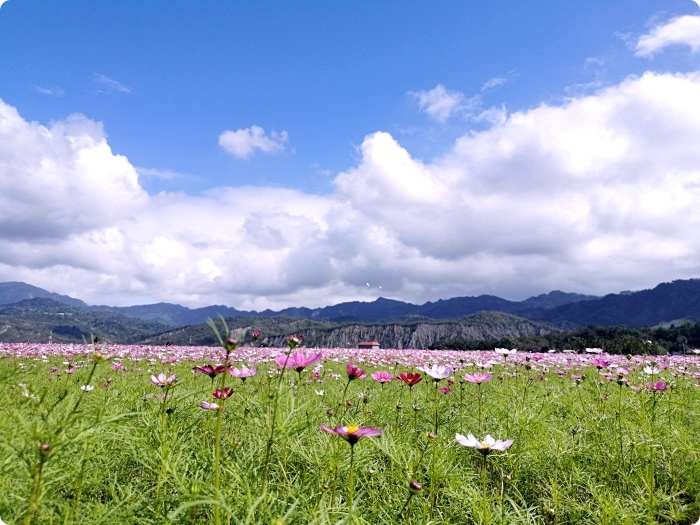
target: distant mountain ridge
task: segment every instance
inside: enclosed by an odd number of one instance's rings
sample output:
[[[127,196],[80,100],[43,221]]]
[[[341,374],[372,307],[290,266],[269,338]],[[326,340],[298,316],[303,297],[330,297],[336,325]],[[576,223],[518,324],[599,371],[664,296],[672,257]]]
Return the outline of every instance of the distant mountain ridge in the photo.
[[[204,326],[207,319],[225,318],[281,330],[295,326],[305,329],[312,340],[348,343],[350,337],[380,338],[385,345],[392,339],[395,344],[410,345],[427,342],[437,334],[447,338],[449,332],[461,337],[503,333],[534,333],[547,330],[564,330],[589,326],[608,327],[612,326],[647,327],[686,321],[700,321],[700,279],[688,279],[659,284],[653,289],[597,297],[554,291],[518,302],[487,295],[446,299],[417,305],[381,297],[371,302],[354,301],[320,308],[293,307],[278,311],[248,312],[221,305],[193,309],[169,303],[123,307],[92,306],[71,297],[50,292],[25,283],[0,283],[0,333],[4,327],[9,329],[0,339],[5,341],[33,335],[31,340],[42,340],[48,332],[71,341],[92,333],[121,342],[156,341],[177,335],[203,344],[207,337],[201,328],[193,332],[189,327]],[[488,321],[479,320],[481,329],[457,327],[449,323],[473,324],[478,322],[473,316],[481,312],[501,313],[506,317],[487,316]]]
[[[351,301],[321,308],[291,307],[278,311],[266,310],[262,312],[244,311],[221,305],[191,309],[177,304],[165,303],[120,307],[101,305],[88,305],[80,300],[50,292],[25,283],[0,283],[0,305],[9,304],[36,297],[47,298],[92,311],[109,311],[135,318],[156,322],[175,327],[201,323],[215,317],[294,317],[333,322],[372,322],[414,319],[455,319],[483,311],[496,311],[517,315],[540,309],[546,310],[570,303],[596,299],[598,297],[554,291],[518,302],[506,300],[495,296],[483,295],[476,297],[460,297],[429,302],[419,305],[380,297],[370,302]]]

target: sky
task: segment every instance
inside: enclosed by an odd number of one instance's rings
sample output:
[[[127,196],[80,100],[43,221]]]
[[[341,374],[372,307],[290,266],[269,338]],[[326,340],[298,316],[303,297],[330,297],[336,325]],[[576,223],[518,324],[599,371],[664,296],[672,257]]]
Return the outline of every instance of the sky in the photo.
[[[96,304],[120,306],[169,302],[191,307],[222,304],[245,310],[280,309],[291,306],[319,307],[354,300],[371,301],[380,296],[415,303],[487,293],[515,301],[554,290],[597,295],[650,288],[661,282],[700,277],[700,3],[690,0],[589,0],[585,2],[452,0],[373,1],[265,0],[214,1],[0,0],[0,282],[20,281]]]

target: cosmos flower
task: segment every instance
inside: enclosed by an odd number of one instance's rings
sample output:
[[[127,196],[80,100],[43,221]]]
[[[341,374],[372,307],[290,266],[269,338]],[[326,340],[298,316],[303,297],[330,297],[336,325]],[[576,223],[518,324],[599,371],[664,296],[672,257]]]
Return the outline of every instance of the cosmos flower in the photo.
[[[314,356],[305,357],[302,351],[297,351],[291,357],[284,354],[275,357],[275,361],[278,366],[285,368],[294,368],[297,372],[301,373],[306,367],[316,363],[322,359],[322,353],[320,352]]]
[[[517,352],[517,349],[496,348],[494,349],[495,353],[505,356],[504,357],[504,358],[508,356]]]
[[[348,363],[346,370],[347,371],[348,379],[351,381],[357,379],[366,379],[366,371],[359,368],[351,363]]]
[[[375,437],[383,434],[383,430],[370,427],[361,427],[352,425],[348,426],[338,426],[333,429],[322,424],[321,429],[326,432],[337,434],[347,441],[352,447],[361,437]]]
[[[374,380],[380,383],[384,384],[392,381],[394,376],[385,371],[380,371],[373,373],[371,376]]]
[[[473,448],[477,450],[485,456],[486,455],[493,451],[504,451],[514,443],[514,440],[510,440],[504,441],[495,439],[489,435],[486,435],[482,441],[477,440],[471,433],[466,437],[458,433],[455,436],[456,441],[463,446]]]
[[[224,389],[222,390],[218,388],[212,394],[214,398],[221,399],[225,399],[230,397],[233,393],[233,389],[229,387],[224,387]]]
[[[194,366],[193,369],[195,372],[202,373],[207,375],[211,378],[214,379],[217,375],[222,373],[226,371],[226,366],[222,365],[213,366],[209,364],[201,366]]]
[[[410,389],[411,389],[422,380],[422,376],[417,373],[402,373],[397,375],[398,379],[409,385]]]
[[[668,389],[668,387],[663,380],[659,380],[661,381],[648,383],[648,387],[649,391],[654,392],[662,392]]]
[[[599,370],[609,367],[611,363],[608,361],[604,359],[596,357],[591,359],[590,363],[594,366]]]
[[[201,401],[200,405],[202,409],[207,410],[215,411],[219,409],[219,405],[205,401]]]
[[[453,371],[452,367],[448,366],[433,364],[433,367],[417,367],[417,368],[433,378],[436,382],[446,378],[452,375]]]
[[[488,372],[484,373],[480,372],[476,372],[473,374],[466,374],[463,376],[466,381],[472,383],[481,384],[492,379],[493,375]]]
[[[94,388],[94,386],[92,385],[84,385],[80,387],[81,389],[82,390],[88,392],[88,391],[92,391]]]
[[[174,385],[178,378],[175,374],[168,376],[165,372],[161,372],[158,376],[152,375],[150,376],[150,380],[153,385],[158,386],[162,388],[167,386],[169,387]]]
[[[243,365],[239,368],[229,368],[229,373],[235,378],[240,378],[243,382],[248,378],[257,375],[257,368],[255,367],[248,368],[247,366]]]

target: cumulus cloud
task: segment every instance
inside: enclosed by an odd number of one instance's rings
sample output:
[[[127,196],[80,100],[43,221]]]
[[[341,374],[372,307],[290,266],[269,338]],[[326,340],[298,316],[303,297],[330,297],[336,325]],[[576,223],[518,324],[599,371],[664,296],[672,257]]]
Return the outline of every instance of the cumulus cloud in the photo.
[[[235,131],[227,130],[221,133],[219,137],[219,144],[222,149],[228,153],[236,157],[246,159],[254,155],[256,149],[264,153],[271,155],[275,155],[284,151],[286,142],[288,141],[288,135],[286,131],[278,133],[274,131],[268,135],[263,128],[254,125],[249,128],[239,129]]]
[[[688,46],[694,54],[700,49],[700,16],[685,15],[678,17],[654,27],[651,31],[640,36],[636,44],[635,51],[636,55],[642,57],[650,57],[666,48],[670,46]]]
[[[193,306],[225,304],[248,309],[280,308],[293,305],[319,306],[350,300],[371,300],[378,294],[414,302],[485,293],[518,299],[555,289],[596,294],[647,287],[673,279],[699,276],[700,240],[694,233],[700,226],[700,151],[695,140],[700,134],[700,74],[646,74],[586,96],[573,97],[562,103],[503,115],[486,130],[461,136],[448,154],[429,162],[418,160],[388,132],[373,132],[362,141],[356,166],[336,175],[331,195],[313,195],[292,189],[263,187],[221,187],[197,196],[165,192],[150,196],[140,187],[136,170],[125,158],[111,152],[100,124],[78,115],[48,126],[24,120],[16,109],[0,101],[0,281],[19,280],[96,303],[121,304],[166,301]]]

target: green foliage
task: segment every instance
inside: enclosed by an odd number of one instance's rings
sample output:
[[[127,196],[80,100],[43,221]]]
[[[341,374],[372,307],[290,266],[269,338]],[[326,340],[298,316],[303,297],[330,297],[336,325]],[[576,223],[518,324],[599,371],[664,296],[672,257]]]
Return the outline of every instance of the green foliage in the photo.
[[[590,326],[567,331],[555,331],[517,338],[512,337],[486,340],[444,339],[430,345],[429,349],[444,350],[467,350],[490,349],[503,347],[536,352],[554,350],[562,351],[568,349],[581,352],[586,348],[601,348],[611,354],[625,354],[640,355],[646,353],[656,354],[675,353],[683,354],[692,349],[700,348],[700,323],[687,321],[677,326],[671,324],[666,327],[630,328],[622,326],[612,327],[598,327]]]
[[[227,524],[277,523],[294,524],[490,523],[521,524],[688,524],[700,517],[700,391],[691,376],[665,372],[672,389],[662,393],[639,392],[611,381],[601,382],[594,366],[579,370],[586,378],[578,385],[567,377],[505,361],[491,369],[495,377],[480,387],[458,380],[449,394],[439,394],[439,433],[432,438],[434,382],[424,379],[411,393],[398,380],[383,386],[370,380],[346,382],[343,363],[327,362],[322,369],[322,382],[306,382],[309,372],[285,374],[280,386],[273,450],[266,491],[261,491],[262,462],[270,426],[272,388],[276,388],[277,365],[259,363],[259,374],[243,382],[228,380],[234,391],[222,415],[221,450],[221,511]],[[91,524],[212,523],[216,495],[213,490],[214,452],[217,413],[199,409],[199,401],[210,399],[213,383],[205,374],[192,374],[191,363],[163,364],[156,360],[124,361],[125,369],[112,371],[110,362],[96,364],[87,356],[74,360],[76,373],[52,372],[51,367],[65,368],[60,359],[0,359],[0,518],[8,523],[78,523]],[[340,437],[320,431],[320,424],[334,426],[339,423],[384,428],[383,437],[361,439],[354,448],[355,502],[346,501],[351,449]],[[493,453],[486,461],[486,492],[482,491],[482,455],[454,442],[456,432],[516,440],[507,453]],[[170,391],[151,384],[147,378],[164,370],[181,378]],[[26,513],[39,465],[43,473],[35,511]],[[643,386],[647,380],[639,371],[630,375],[630,384]],[[477,395],[482,395],[484,415],[481,421],[476,413]],[[407,483],[417,480],[423,489],[412,496]],[[80,389],[88,380],[96,387],[91,392]]]

